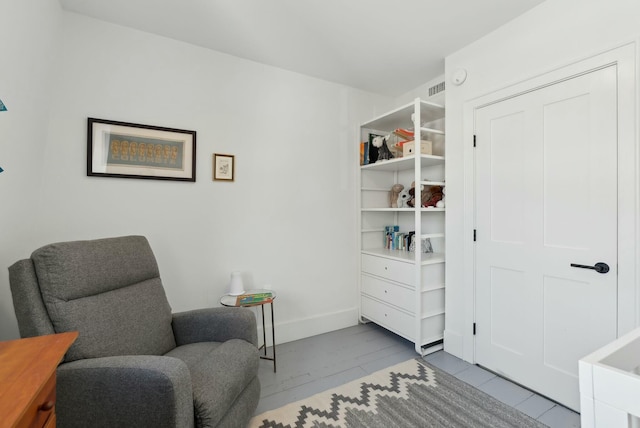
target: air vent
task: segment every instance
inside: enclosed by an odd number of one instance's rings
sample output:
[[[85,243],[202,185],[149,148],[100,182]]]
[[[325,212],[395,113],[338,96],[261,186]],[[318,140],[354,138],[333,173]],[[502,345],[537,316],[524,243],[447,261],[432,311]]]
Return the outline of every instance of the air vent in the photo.
[[[445,90],[445,83],[444,81],[440,83],[429,88],[429,97],[430,97],[441,92]]]

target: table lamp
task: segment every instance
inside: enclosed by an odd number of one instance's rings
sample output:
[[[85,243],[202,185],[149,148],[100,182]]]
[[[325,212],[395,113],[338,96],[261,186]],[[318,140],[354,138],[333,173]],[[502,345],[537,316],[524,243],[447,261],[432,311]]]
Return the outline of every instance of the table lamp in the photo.
[[[241,272],[236,271],[231,273],[231,277],[228,294],[235,296],[240,295],[244,293],[244,288],[242,279]]]

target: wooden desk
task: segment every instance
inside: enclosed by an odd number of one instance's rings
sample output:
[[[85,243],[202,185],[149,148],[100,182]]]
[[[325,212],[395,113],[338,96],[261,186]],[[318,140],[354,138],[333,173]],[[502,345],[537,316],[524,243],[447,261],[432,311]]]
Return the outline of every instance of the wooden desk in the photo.
[[[55,427],[56,369],[68,349],[78,336],[77,331],[59,334],[49,335],[4,342],[0,342],[0,428],[44,427],[49,428]]]

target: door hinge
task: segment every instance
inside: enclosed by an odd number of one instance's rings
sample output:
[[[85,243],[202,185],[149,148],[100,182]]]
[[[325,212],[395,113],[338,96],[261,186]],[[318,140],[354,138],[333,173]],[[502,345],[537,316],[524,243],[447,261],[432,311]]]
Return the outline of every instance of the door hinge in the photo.
[[[473,234],[473,241],[476,242],[477,236],[476,229],[474,229]]]
[[[474,321],[473,326],[473,334],[475,337],[476,333],[476,324]]]
[[[476,145],[476,135],[474,135],[473,138],[473,146],[475,149]]]

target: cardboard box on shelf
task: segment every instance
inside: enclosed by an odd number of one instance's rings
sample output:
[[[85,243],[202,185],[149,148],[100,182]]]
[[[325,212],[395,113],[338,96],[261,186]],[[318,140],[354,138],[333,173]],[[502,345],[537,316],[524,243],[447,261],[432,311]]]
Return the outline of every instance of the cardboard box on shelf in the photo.
[[[433,144],[432,141],[426,140],[420,140],[420,153],[423,154],[432,155],[432,148]],[[415,154],[415,141],[407,142],[402,145],[403,151],[403,156],[409,156]]]

